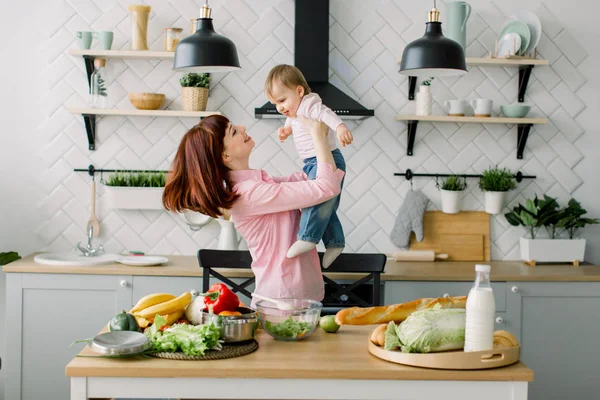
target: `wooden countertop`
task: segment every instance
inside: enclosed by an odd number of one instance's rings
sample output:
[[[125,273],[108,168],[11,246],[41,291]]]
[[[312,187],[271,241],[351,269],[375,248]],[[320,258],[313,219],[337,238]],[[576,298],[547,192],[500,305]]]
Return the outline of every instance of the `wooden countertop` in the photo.
[[[202,271],[195,256],[167,256],[170,260],[166,265],[155,267],[136,267],[123,265],[118,263],[95,266],[83,266],[75,267],[43,265],[33,262],[33,254],[3,267],[3,271],[9,273],[77,274],[163,276],[202,277]],[[584,265],[577,267],[570,265],[539,265],[535,267],[531,267],[519,261],[491,261],[492,270],[491,281],[528,281],[551,282],[577,282],[581,281],[600,282],[600,267],[591,265]],[[388,261],[381,279],[387,281],[472,281],[474,274],[474,268],[475,262],[402,262]],[[228,277],[251,277],[253,273],[249,270],[229,269],[218,270]],[[330,278],[338,280],[356,280],[361,274],[339,273],[326,273]]]
[[[476,371],[459,371],[424,369],[400,365],[381,360],[368,352],[368,337],[374,326],[343,326],[337,334],[328,334],[319,329],[306,339],[296,342],[275,341],[262,330],[258,331],[257,338],[260,349],[248,355],[231,359],[208,361],[184,361],[142,357],[119,359],[75,357],[66,367],[66,375],[70,377],[80,376],[111,377],[149,377],[260,378],[317,379],[411,380],[508,381],[533,381],[534,372],[520,362],[507,367]],[[84,355],[96,355],[87,345],[79,354]]]

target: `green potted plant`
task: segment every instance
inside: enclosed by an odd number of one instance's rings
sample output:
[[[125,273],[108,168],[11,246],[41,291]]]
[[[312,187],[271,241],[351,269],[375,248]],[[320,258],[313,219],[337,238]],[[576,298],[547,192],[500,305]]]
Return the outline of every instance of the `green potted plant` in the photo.
[[[520,237],[520,244],[521,259],[534,266],[536,262],[573,262],[577,265],[580,261],[584,261],[586,240],[576,238],[577,230],[589,224],[597,224],[599,220],[583,217],[587,212],[576,200],[571,199],[566,207],[561,209],[556,199],[545,195],[543,199],[538,199],[536,195],[534,200],[528,199],[524,205],[519,204],[510,212],[504,215],[508,222],[515,227],[521,225],[526,228],[529,237]],[[546,230],[549,238],[540,238],[536,235],[543,226]]]
[[[426,116],[431,115],[431,111],[433,102],[432,95],[430,91],[431,82],[434,78],[432,77],[421,82],[419,90],[416,96],[416,115]]]
[[[162,200],[162,195],[166,181],[167,172],[138,173],[136,172],[118,172],[111,175],[107,182],[105,182],[109,208],[132,209],[163,209]]]
[[[484,171],[479,181],[479,186],[485,195],[485,211],[490,214],[497,214],[501,213],[504,206],[506,192],[513,190],[516,186],[516,182],[513,174],[509,169],[494,167]]]
[[[182,87],[181,92],[182,106],[184,111],[205,111],[206,109],[209,94],[210,76],[208,73],[185,73],[180,79],[180,83]]]
[[[466,187],[466,183],[465,179],[461,179],[455,175],[452,175],[443,181],[440,188],[442,207],[442,212],[449,214],[455,214],[460,211],[461,201],[464,190]]]

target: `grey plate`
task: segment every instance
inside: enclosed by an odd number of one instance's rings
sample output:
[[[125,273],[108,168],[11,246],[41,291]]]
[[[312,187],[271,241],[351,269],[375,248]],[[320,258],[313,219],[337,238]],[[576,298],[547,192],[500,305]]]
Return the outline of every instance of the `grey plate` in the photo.
[[[95,337],[89,344],[90,348],[99,353],[111,355],[127,355],[140,353],[148,349],[151,345],[150,339],[140,332],[126,331],[115,331],[101,334]]]

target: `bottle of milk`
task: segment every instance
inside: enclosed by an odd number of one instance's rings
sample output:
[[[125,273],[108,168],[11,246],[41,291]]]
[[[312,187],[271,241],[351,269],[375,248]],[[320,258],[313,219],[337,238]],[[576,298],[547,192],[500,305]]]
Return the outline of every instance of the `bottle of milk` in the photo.
[[[469,293],[466,304],[466,319],[465,342],[464,351],[467,352],[489,350],[493,349],[493,339],[495,312],[495,301],[492,289],[490,283],[490,265],[476,265],[475,269],[476,273],[476,278],[473,286]]]

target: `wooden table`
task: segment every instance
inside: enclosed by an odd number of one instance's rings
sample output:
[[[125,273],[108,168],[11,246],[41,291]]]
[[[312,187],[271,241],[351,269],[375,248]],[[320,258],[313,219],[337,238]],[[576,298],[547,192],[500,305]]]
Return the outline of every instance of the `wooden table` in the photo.
[[[129,359],[114,359],[75,357],[66,367],[66,374],[71,380],[71,400],[94,398],[267,399],[369,399],[373,400],[394,399],[410,400],[425,399],[466,400],[527,400],[527,383],[533,380],[533,371],[521,363],[498,369],[475,371],[450,371],[414,368],[386,362],[371,355],[367,350],[368,336],[374,326],[343,326],[337,334],[327,334],[318,328],[309,338],[296,342],[275,341],[260,329],[257,336],[260,346],[256,352],[239,358],[211,361],[182,361],[137,357]],[[91,355],[95,354],[86,346],[79,355]]]

